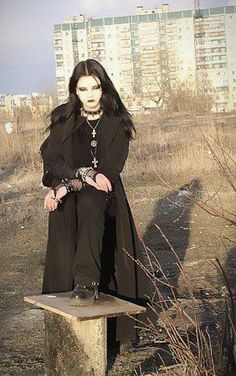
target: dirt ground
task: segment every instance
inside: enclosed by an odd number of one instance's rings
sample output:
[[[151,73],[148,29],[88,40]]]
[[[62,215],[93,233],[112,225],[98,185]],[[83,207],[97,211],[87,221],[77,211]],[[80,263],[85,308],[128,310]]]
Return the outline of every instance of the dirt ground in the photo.
[[[202,323],[211,321],[222,314],[222,302],[224,291],[222,279],[210,259],[218,258],[224,267],[234,294],[236,271],[236,251],[231,240],[235,237],[233,225],[222,219],[213,217],[204,211],[193,201],[189,199],[186,192],[192,191],[195,196],[204,196],[209,185],[209,175],[197,180],[193,171],[193,176],[175,183],[175,189],[166,188],[158,179],[150,181],[135,180],[131,177],[124,177],[124,183],[131,208],[134,216],[138,231],[144,242],[150,248],[175,284],[180,298],[191,314],[191,306],[184,279],[177,266],[175,256],[155,225],[159,226],[174,248],[193,284],[193,289],[199,302],[199,319]],[[45,191],[39,186],[31,191],[7,188],[13,175],[18,173],[22,166],[17,166],[2,171],[1,179],[6,188],[2,195],[0,218],[0,247],[1,251],[0,270],[1,289],[0,293],[1,313],[1,367],[0,374],[6,376],[36,376],[44,375],[44,339],[43,310],[34,309],[23,301],[24,296],[41,294],[41,290],[47,235],[47,215],[42,208]],[[166,343],[161,343],[162,338],[152,335],[143,334],[140,345],[133,351],[124,355],[109,355],[109,376],[154,375],[158,369],[158,374],[173,375],[182,374],[177,368],[164,370],[160,357],[166,349]],[[223,184],[222,192],[225,208],[232,208],[234,194]],[[166,356],[165,360],[166,366],[171,366],[173,361]],[[176,324],[180,328],[185,325],[176,316]],[[213,307],[218,307],[213,318]]]

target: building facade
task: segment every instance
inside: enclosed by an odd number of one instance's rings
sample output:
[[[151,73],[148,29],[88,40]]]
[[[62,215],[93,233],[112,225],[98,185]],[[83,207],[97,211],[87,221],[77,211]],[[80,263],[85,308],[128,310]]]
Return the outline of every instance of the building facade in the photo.
[[[0,110],[2,110],[12,114],[16,110],[21,108],[22,109],[27,108],[31,111],[33,115],[37,116],[40,112],[48,112],[48,113],[52,110],[56,103],[55,97],[35,92],[29,94],[0,94]]]
[[[103,64],[119,93],[129,109],[142,109],[154,107],[165,101],[171,91],[183,85],[197,90],[202,89],[214,98],[214,111],[229,111],[236,108],[236,50],[235,46],[236,26],[236,6],[221,7],[198,10],[199,11],[189,10],[170,12],[168,4],[164,4],[161,8],[145,9],[141,6],[137,7],[136,15],[120,17],[109,17],[96,19],[86,18],[84,14],[54,26],[54,37],[57,86],[59,102],[64,102],[68,96],[68,83],[74,67],[80,61],[89,58],[94,58]]]

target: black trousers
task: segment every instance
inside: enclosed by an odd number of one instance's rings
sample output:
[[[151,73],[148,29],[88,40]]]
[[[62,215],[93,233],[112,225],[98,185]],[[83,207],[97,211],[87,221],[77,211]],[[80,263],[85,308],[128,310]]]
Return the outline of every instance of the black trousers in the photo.
[[[46,266],[44,276],[43,293],[69,291],[73,288],[75,283],[89,283],[94,280],[100,282],[99,287],[99,291],[113,295],[116,295],[117,287],[115,272],[116,228],[116,200],[114,192],[108,193],[104,191],[100,191],[91,186],[86,186],[76,193],[76,200],[68,200],[66,207],[50,213],[49,219],[50,231],[50,235],[46,260]],[[126,343],[130,338],[135,338],[136,333],[133,320],[127,317],[113,317],[108,319],[108,323],[107,336],[109,344],[115,343],[116,339]],[[65,209],[70,213],[72,212],[76,201],[77,217],[77,225],[75,226],[75,218],[65,217]],[[76,245],[68,234],[71,234],[69,230],[73,223],[74,228],[72,233],[77,232]],[[55,247],[55,236],[57,244],[61,242],[61,247]],[[60,224],[66,219],[65,227]],[[115,335],[118,331],[118,337]]]
[[[78,192],[76,193],[77,197],[76,203],[77,219],[76,251],[73,262],[73,268],[74,284],[90,284],[94,281],[99,283],[101,275],[101,256],[103,244],[103,239],[105,227],[105,221],[108,216],[111,217],[115,214],[113,209],[111,208],[112,198],[111,194],[88,185],[84,187]]]
[[[100,283],[99,288],[104,292],[111,292],[106,290],[107,283],[110,283],[110,277],[115,272],[114,261],[114,255],[111,251],[115,249],[112,243],[117,240],[114,238],[115,232],[115,221],[116,201],[114,195],[98,190],[91,186],[85,186],[77,194],[76,206],[77,212],[77,227],[76,250],[73,262],[73,268],[74,284],[80,283],[84,285],[89,284],[93,281]],[[119,340],[122,342],[127,342],[131,339],[137,339],[137,332],[131,319],[121,316],[119,325],[128,330],[122,330],[124,337]],[[109,346],[113,346],[116,342],[117,318],[109,318],[107,324],[107,337]],[[105,239],[108,241],[107,246],[103,247]],[[105,222],[110,224],[105,226]],[[102,254],[105,250],[106,254]]]

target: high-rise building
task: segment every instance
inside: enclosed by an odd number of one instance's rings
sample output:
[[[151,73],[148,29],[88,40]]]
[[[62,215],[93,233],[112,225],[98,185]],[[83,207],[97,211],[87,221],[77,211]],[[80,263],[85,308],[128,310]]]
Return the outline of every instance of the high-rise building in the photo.
[[[157,103],[165,105],[165,100],[172,89],[185,85],[197,90],[204,88],[205,92],[213,95],[215,104],[212,110],[219,111],[223,110],[228,111],[236,108],[236,50],[235,46],[236,30],[236,6],[232,6],[170,12],[168,4],[163,4],[162,8],[146,9],[141,6],[137,7],[136,15],[93,19],[81,15],[54,26],[54,37],[58,96],[61,103],[68,98],[68,83],[74,67],[80,61],[89,58],[93,58],[101,62],[105,68],[128,108],[142,108],[155,107]]]

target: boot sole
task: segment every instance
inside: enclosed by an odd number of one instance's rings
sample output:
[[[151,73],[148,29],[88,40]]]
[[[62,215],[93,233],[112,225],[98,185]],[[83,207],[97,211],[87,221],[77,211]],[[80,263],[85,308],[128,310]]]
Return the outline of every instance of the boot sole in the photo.
[[[99,295],[97,292],[95,295],[90,298],[81,299],[79,298],[70,298],[69,301],[69,305],[74,306],[82,307],[83,306],[88,306],[92,305],[95,301],[96,300],[97,300]]]

